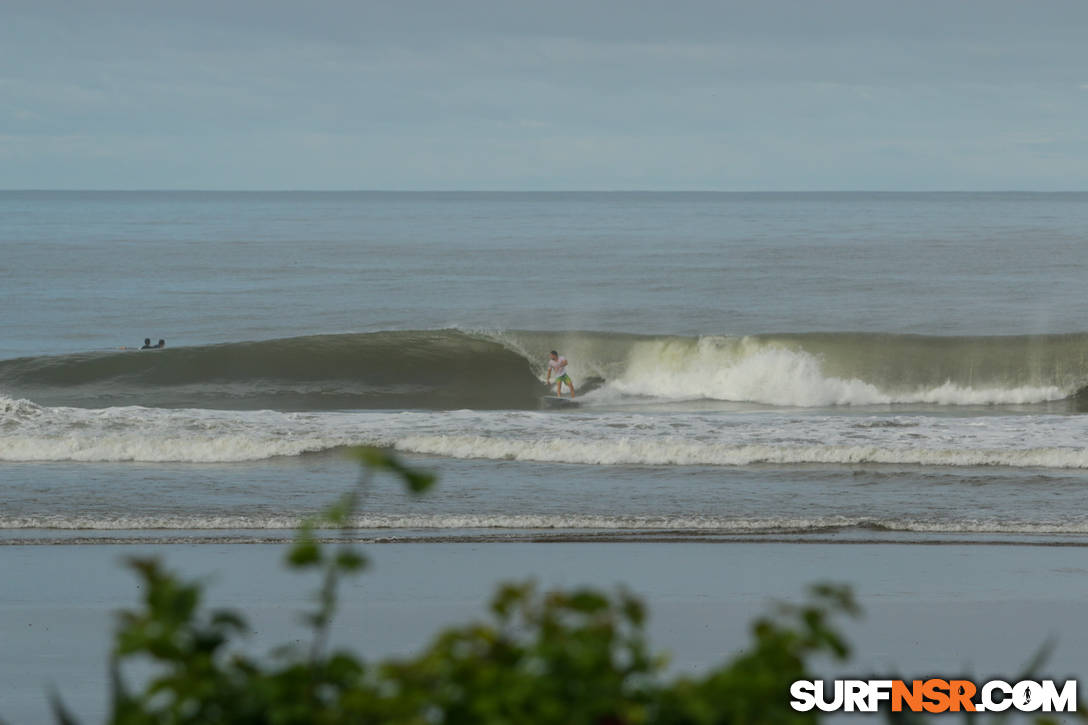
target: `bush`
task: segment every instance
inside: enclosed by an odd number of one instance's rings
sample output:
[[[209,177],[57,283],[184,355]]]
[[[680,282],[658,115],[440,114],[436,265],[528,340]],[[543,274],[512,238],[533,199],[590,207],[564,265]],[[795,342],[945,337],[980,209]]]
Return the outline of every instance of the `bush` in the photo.
[[[306,616],[313,635],[307,648],[280,648],[262,660],[240,655],[233,645],[247,628],[243,616],[233,611],[204,611],[200,583],[181,580],[153,559],[130,562],[143,587],[142,608],[122,614],[111,659],[112,703],[111,724],[215,725],[343,723],[505,725],[618,725],[622,723],[816,723],[818,715],[790,710],[789,684],[796,679],[814,679],[807,662],[820,653],[845,659],[849,649],[831,621],[837,616],[858,611],[846,587],[814,586],[804,606],[782,605],[752,625],[752,645],[731,661],[700,677],[665,678],[665,658],[651,650],[644,635],[645,609],[629,592],[609,594],[590,589],[538,592],[532,583],[502,585],[490,604],[490,621],[442,631],[419,656],[370,664],[354,653],[328,649],[328,630],[335,612],[339,579],[362,571],[367,561],[345,534],[373,476],[383,472],[399,477],[412,492],[421,493],[434,483],[432,476],[410,468],[383,450],[364,449],[354,452],[364,466],[360,484],[320,518],[303,526],[286,558],[292,568],[322,572],[316,608]],[[133,660],[151,662],[152,676],[135,691],[123,681],[122,664]],[[331,544],[323,541],[322,527],[339,527],[345,535]],[[76,723],[76,719],[54,698],[58,723]]]

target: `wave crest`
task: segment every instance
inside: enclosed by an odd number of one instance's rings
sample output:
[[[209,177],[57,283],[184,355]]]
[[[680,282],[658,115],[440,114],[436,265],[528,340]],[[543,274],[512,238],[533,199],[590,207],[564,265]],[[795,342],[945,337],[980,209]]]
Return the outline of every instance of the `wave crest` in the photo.
[[[682,337],[580,332],[432,330],[318,336],[147,351],[105,352],[0,360],[0,390],[47,405],[168,407],[301,410],[374,409],[533,409],[548,391],[542,384],[548,350],[559,349],[571,360],[570,371],[589,404],[636,400],[713,400],[799,407],[908,404],[953,405],[1031,404],[1068,399],[1075,409],[1088,409],[1088,334],[993,337],[945,337],[840,333],[785,335]]]

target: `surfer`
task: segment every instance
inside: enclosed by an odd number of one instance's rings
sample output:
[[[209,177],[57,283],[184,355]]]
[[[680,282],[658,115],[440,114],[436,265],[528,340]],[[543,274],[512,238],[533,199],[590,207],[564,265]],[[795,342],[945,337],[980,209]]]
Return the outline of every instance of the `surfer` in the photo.
[[[154,347],[151,343],[150,338],[145,338],[143,346],[140,348],[141,350],[154,349]]]
[[[161,349],[165,347],[165,341],[164,339],[160,339],[155,347],[157,349]]]
[[[568,362],[566,358],[559,355],[557,351],[553,350],[550,353],[550,359],[548,363],[547,383],[549,386],[553,370],[556,374],[557,390],[557,397],[561,397],[561,391],[563,383],[567,384],[570,390],[570,396],[572,400],[575,396],[575,389],[572,380],[566,372]]]

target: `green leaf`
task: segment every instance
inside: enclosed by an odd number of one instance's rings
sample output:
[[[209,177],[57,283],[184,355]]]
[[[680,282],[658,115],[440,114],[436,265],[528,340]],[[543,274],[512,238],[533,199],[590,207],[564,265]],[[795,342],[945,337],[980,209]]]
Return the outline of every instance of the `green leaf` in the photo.
[[[299,541],[292,546],[288,553],[287,561],[292,566],[298,568],[309,566],[318,563],[322,560],[322,554],[320,545],[314,541],[310,540],[308,541]]]
[[[225,629],[233,629],[244,633],[248,628],[246,620],[239,614],[231,610],[218,610],[212,615],[211,622],[216,625]]]
[[[354,572],[363,569],[367,563],[367,559],[362,555],[351,549],[347,549],[338,552],[335,559],[335,563],[338,568],[344,571]]]
[[[395,460],[392,455],[385,450],[374,447],[357,447],[349,450],[349,455],[354,457],[367,466],[376,469],[385,469],[390,467],[391,463]]]
[[[412,493],[419,494],[425,492],[434,485],[436,478],[433,474],[408,470],[404,470],[402,474],[403,479]]]
[[[433,474],[412,468],[402,463],[392,452],[385,449],[370,447],[360,447],[351,450],[350,454],[370,469],[386,471],[397,474],[412,493],[422,493],[431,487],[437,479]]]

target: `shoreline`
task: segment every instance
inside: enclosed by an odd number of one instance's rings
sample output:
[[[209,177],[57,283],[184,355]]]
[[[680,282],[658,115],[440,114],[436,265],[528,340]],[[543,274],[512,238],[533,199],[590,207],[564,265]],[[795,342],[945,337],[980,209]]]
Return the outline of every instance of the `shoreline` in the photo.
[[[689,530],[677,531],[630,531],[494,532],[463,532],[437,533],[410,531],[400,534],[379,533],[371,530],[345,536],[317,533],[315,538],[322,543],[352,543],[360,545],[435,544],[704,544],[812,545],[921,546],[931,547],[954,546],[1001,547],[1088,548],[1088,538],[1055,538],[1047,534],[1010,534],[1002,539],[990,534],[964,535],[929,534],[894,534],[875,536],[868,532],[851,532],[805,535],[771,534],[722,534]],[[59,535],[19,536],[12,530],[0,531],[0,547],[77,546],[268,545],[285,545],[294,542],[294,529],[290,534],[242,530],[231,533],[222,533],[212,530],[180,531],[170,534],[149,533],[127,530],[103,531],[100,535],[70,532]]]

